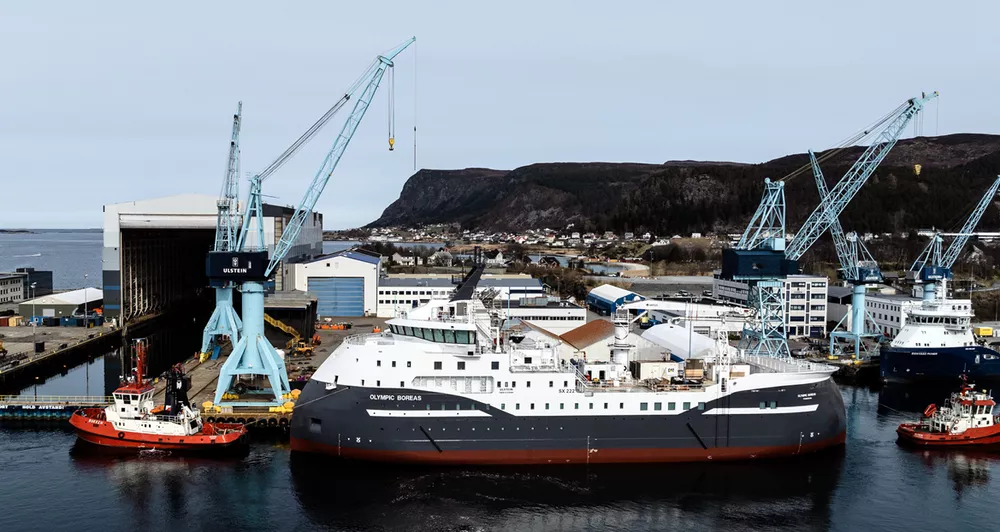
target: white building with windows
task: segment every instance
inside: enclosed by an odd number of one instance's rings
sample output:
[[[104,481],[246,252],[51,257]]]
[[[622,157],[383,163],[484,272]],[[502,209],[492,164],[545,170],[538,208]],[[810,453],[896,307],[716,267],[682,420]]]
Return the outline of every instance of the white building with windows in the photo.
[[[784,280],[784,292],[786,300],[786,311],[785,322],[786,332],[789,337],[819,337],[827,335],[827,318],[828,278],[820,276],[798,274],[787,276]],[[748,301],[748,283],[723,279],[716,277],[713,281],[713,296],[720,300],[746,305]]]
[[[920,307],[923,299],[904,295],[869,294],[866,298],[866,308],[868,314],[885,337],[889,339],[895,338],[906,323],[911,310]],[[972,304],[970,299],[948,299],[947,303],[961,311],[971,311]]]
[[[24,283],[25,278],[23,275],[7,274],[0,274],[0,303],[16,303],[24,300],[24,292],[25,294]]]
[[[427,274],[398,274],[379,279],[376,316],[384,318],[390,318],[400,315],[400,313],[427,303],[434,299],[449,299],[455,290],[459,276]],[[522,298],[545,297],[545,289],[539,280],[526,275],[510,275],[506,274],[496,275],[484,274],[477,285],[477,291],[493,288],[496,292],[496,301],[502,301],[505,307],[508,299],[515,303]]]

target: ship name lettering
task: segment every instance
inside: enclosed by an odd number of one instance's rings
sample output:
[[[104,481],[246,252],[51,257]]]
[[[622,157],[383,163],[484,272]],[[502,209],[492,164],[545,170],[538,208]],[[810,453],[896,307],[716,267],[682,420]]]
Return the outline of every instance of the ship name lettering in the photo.
[[[811,393],[799,394],[798,393],[797,397],[802,398],[810,398],[816,396],[816,393],[814,392]]]
[[[422,401],[422,396],[418,395],[412,395],[406,394],[406,395],[380,394],[370,394],[370,400],[377,401]]]

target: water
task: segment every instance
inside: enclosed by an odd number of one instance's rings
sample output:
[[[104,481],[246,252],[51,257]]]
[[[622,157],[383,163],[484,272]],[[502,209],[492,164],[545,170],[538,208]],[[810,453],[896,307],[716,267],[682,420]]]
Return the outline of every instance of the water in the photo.
[[[98,288],[102,286],[102,278],[101,249],[103,245],[103,236],[101,232],[92,231],[42,230],[32,230],[35,232],[26,234],[20,233],[14,234],[0,233],[0,272],[14,271],[18,267],[32,267],[39,270],[48,270],[53,272],[53,284],[55,290],[80,288],[86,285]]]
[[[402,531],[406,530],[617,531],[668,530],[831,531],[995,530],[994,509],[1000,486],[1000,455],[977,452],[920,452],[897,447],[894,430],[900,422],[917,417],[926,404],[942,399],[947,390],[842,388],[848,413],[848,440],[845,449],[802,459],[765,462],[583,467],[419,468],[369,464],[349,465],[314,457],[292,456],[284,442],[255,441],[249,456],[233,459],[198,459],[158,454],[124,457],[97,454],[75,444],[75,436],[64,426],[45,427],[0,426],[0,531],[49,530],[157,531],[162,530],[257,530]],[[55,272],[86,263],[99,269],[100,239],[92,235],[0,235],[0,245],[43,250],[38,241],[56,241],[67,257],[40,250]],[[105,360],[100,358],[38,385],[38,394],[86,394],[103,388]],[[70,286],[62,275],[56,286]]]
[[[916,414],[895,411],[908,406],[884,394],[894,407],[879,407],[880,392],[846,386],[843,391],[848,411],[849,434],[846,449],[805,459],[749,463],[721,463],[651,466],[452,468],[439,469],[370,465],[349,465],[290,454],[285,443],[257,441],[246,458],[206,460],[163,455],[112,457],[76,447],[73,434],[63,429],[0,428],[0,455],[5,459],[0,474],[0,530],[334,530],[660,530],[845,531],[868,530],[994,530],[994,503],[1000,492],[1000,456],[982,453],[909,451],[894,444],[896,424]]]

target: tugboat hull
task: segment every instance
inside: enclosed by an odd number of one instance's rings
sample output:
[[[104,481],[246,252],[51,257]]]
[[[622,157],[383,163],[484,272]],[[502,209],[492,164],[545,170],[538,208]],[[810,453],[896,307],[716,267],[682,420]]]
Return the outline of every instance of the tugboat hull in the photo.
[[[903,423],[897,430],[898,440],[900,444],[926,448],[985,447],[1000,447],[1000,426],[995,425],[990,427],[976,428],[970,428],[959,434],[934,433],[920,430],[917,423]]]
[[[246,428],[239,424],[204,424],[202,432],[188,436],[177,436],[118,430],[110,423],[102,419],[103,408],[77,410],[70,418],[70,423],[74,428],[80,440],[99,446],[124,450],[164,450],[190,452],[217,452],[247,445]]]

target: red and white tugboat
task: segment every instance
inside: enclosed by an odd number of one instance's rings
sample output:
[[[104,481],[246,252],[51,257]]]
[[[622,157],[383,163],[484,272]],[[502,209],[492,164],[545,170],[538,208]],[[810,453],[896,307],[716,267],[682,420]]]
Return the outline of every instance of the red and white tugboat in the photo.
[[[963,383],[959,391],[952,393],[950,397],[940,408],[932,404],[925,409],[924,416],[918,423],[902,423],[897,430],[899,442],[924,447],[1000,446],[1000,416],[994,415],[995,402],[990,393],[983,391],[976,391],[975,386],[966,382],[963,375]]]
[[[144,378],[146,340],[137,340],[135,348],[136,356],[136,367],[131,377],[127,378],[113,394],[114,405],[103,408],[85,408],[75,411],[70,420],[80,439],[93,444],[121,449],[186,451],[191,452],[220,451],[245,444],[247,431],[243,424],[203,423],[198,411],[189,407],[186,393],[189,383],[177,365],[168,373],[165,405],[155,406],[153,401],[154,387]]]

